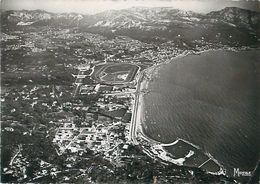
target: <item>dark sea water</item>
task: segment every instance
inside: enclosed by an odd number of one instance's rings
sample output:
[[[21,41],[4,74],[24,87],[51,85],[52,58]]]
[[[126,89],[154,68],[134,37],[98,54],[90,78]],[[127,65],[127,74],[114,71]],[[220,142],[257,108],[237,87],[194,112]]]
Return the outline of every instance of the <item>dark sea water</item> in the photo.
[[[202,53],[201,55],[190,55],[160,66],[157,73],[153,75],[153,79],[149,84],[149,93],[144,96],[145,111],[146,121],[145,119],[144,133],[155,140],[165,143],[173,142],[177,138],[181,138],[201,147],[204,151],[208,152],[216,159],[227,169],[229,173],[233,173],[233,168],[238,168],[242,171],[252,171],[259,157],[260,143],[259,98],[260,100],[260,73],[259,50],[235,52],[227,51],[214,51]]]

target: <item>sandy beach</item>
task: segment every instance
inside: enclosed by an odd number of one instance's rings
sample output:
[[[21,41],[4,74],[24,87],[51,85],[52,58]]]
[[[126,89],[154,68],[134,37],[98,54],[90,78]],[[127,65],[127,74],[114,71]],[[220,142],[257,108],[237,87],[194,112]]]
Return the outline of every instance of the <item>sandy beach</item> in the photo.
[[[152,76],[156,71],[158,72],[157,67],[159,67],[159,65],[152,65],[154,66],[150,67],[141,73],[138,81],[140,82],[139,89],[137,89],[137,94],[135,97],[137,101],[136,113],[135,122],[136,120],[136,130],[135,135],[136,137],[139,133],[141,137],[151,142],[152,143],[160,144],[160,142],[154,140],[148,137],[143,133],[143,129],[145,129],[147,128],[145,122],[144,96],[145,95],[150,91],[148,91],[149,87],[149,83],[152,79]],[[156,76],[157,78],[157,75],[153,76],[154,77]]]

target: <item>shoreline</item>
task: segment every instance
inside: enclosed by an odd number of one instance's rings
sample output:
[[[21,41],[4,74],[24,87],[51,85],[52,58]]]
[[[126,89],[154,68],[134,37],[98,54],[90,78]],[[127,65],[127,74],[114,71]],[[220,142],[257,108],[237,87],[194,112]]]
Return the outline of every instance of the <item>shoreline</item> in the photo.
[[[154,73],[152,72],[158,68],[163,65],[165,65],[175,61],[175,60],[180,59],[187,56],[192,55],[198,55],[209,52],[222,51],[230,51],[232,52],[245,51],[249,50],[247,51],[255,50],[255,48],[252,48],[243,47],[238,49],[239,48],[232,48],[234,47],[228,48],[230,47],[227,48],[223,47],[225,48],[211,49],[196,52],[192,51],[188,51],[187,53],[183,52],[185,53],[180,54],[175,57],[171,59],[169,59],[164,62],[160,63],[156,63],[140,72],[138,75],[143,75],[143,73],[151,77]],[[154,142],[157,142],[161,144],[170,144],[174,143],[174,141],[170,143],[165,143],[154,140],[150,138],[146,135],[143,132],[143,124],[142,119],[146,119],[142,117],[145,112],[143,112],[144,106],[144,96],[146,93],[143,94],[142,91],[147,91],[151,79],[153,79],[154,78],[146,79],[141,80],[142,76],[138,76],[137,82],[141,82],[140,83],[139,89],[138,88],[137,91],[139,90],[139,92],[138,106],[134,108],[137,108],[137,116],[140,117],[137,121],[136,125],[137,127],[137,131],[140,131],[142,135],[146,137],[146,139],[148,139]],[[141,110],[138,110],[140,106]],[[137,100],[136,98],[135,96],[135,100]],[[260,49],[258,48],[256,48],[256,49]]]
[[[196,52],[185,52],[171,59],[166,60],[166,61],[161,63],[157,63],[146,69],[141,72],[141,77],[138,78],[138,82],[141,85],[137,85],[138,89],[137,90],[138,95],[135,96],[135,101],[137,102],[135,120],[136,127],[135,130],[135,136],[148,142],[151,147],[148,149],[143,147],[145,153],[147,153],[150,157],[154,158],[155,156],[163,161],[169,162],[181,166],[189,166],[193,167],[200,168],[206,167],[205,172],[216,175],[227,175],[224,166],[217,161],[211,154],[202,150],[199,146],[195,145],[189,141],[178,138],[170,143],[164,143],[153,139],[148,136],[144,133],[144,128],[148,126],[145,123],[145,109],[144,96],[149,88],[149,84],[153,78],[159,76],[153,76],[156,69],[157,71],[159,67],[163,65],[168,64],[186,56],[193,55],[199,55],[203,53],[218,51],[230,51],[235,52],[249,50],[244,48],[240,49],[226,48],[222,48],[220,49],[210,49],[202,51]],[[175,146],[178,142],[182,142],[186,148],[193,147],[188,154],[184,153],[182,158],[174,159],[172,153],[166,150],[165,147],[169,146]],[[186,165],[186,161],[190,159],[190,157],[197,157],[198,159],[202,158],[207,157],[207,160],[205,160],[200,164],[196,166],[196,164]],[[218,166],[218,171],[214,170]],[[144,78],[143,75],[149,76]],[[159,152],[155,150],[160,150]],[[179,151],[182,152],[182,150]]]
[[[239,48],[225,48],[211,49],[205,50],[197,52],[190,51],[186,51],[170,59],[164,60],[166,62],[156,63],[142,71],[136,78],[138,84],[136,90],[135,98],[134,98],[136,106],[134,106],[133,117],[136,119],[133,121],[135,124],[135,145],[140,144],[144,152],[150,157],[154,159],[156,158],[165,163],[172,163],[181,166],[186,166],[190,167],[199,168],[210,174],[219,175],[232,176],[231,173],[227,173],[228,167],[226,168],[206,150],[203,150],[198,146],[186,140],[178,138],[171,142],[163,142],[159,140],[155,140],[146,135],[144,130],[145,130],[147,126],[145,122],[145,104],[144,100],[146,92],[149,92],[149,85],[153,80],[153,79],[158,77],[158,68],[163,65],[168,64],[189,55],[192,56],[199,55],[202,53],[223,51],[224,52],[241,52],[259,50],[259,48],[249,48],[245,47]],[[182,145],[180,148],[180,143]]]
[[[189,55],[195,55],[207,52],[220,50],[219,49],[215,50],[210,49],[208,50],[202,51],[194,53],[195,52],[182,53],[171,59],[166,60],[165,62],[159,63],[158,64],[156,63],[139,73],[140,77],[139,75],[136,83],[140,82],[140,86],[137,84],[137,88],[140,88],[135,90],[139,93],[141,94],[138,94],[138,98],[137,100],[135,95],[135,101],[139,101],[136,103],[138,104],[137,107],[134,107],[134,110],[137,109],[136,112],[136,116],[140,118],[136,118],[136,132],[141,134],[143,139],[144,138],[152,142],[155,142],[159,144],[166,144],[166,143],[160,142],[152,139],[147,136],[143,131],[143,126],[147,126],[141,121],[146,118],[143,118],[144,115],[145,117],[144,107],[144,98],[145,92],[143,95],[142,92],[148,90],[148,86],[151,79],[142,79],[144,73],[149,76],[151,77],[154,73],[152,72],[158,68],[163,65],[168,64],[171,62],[173,62],[178,59],[182,58]],[[172,143],[167,143],[169,144],[171,144],[175,142],[174,140]]]

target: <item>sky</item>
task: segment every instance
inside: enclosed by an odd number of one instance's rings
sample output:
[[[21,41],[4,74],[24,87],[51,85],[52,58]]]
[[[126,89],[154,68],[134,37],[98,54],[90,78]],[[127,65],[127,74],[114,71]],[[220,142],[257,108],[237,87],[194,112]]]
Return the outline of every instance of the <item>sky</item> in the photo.
[[[222,9],[226,7],[233,7],[233,6],[242,8],[249,9],[256,11],[260,11],[260,0],[212,0],[0,0],[1,4],[1,9],[8,10],[19,10],[24,9],[29,10],[42,9],[47,11],[56,13],[71,12],[81,13],[88,14],[93,14],[112,9],[115,10],[123,9],[140,6],[145,7],[171,7],[184,10],[189,10],[200,13],[208,13],[208,12]]]

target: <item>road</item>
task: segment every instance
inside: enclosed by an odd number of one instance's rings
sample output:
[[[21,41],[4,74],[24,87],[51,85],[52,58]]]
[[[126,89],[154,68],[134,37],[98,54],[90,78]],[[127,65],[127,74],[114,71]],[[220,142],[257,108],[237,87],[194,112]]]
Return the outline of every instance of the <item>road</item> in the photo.
[[[18,151],[17,152],[11,160],[9,165],[12,166],[13,163],[16,157],[17,157],[21,150],[22,146],[21,144],[19,145],[18,146]]]
[[[144,89],[141,89],[140,90],[142,81],[147,79],[150,80],[151,80],[151,76],[147,76],[150,75],[152,75],[154,73],[154,69],[158,66],[156,65],[154,65],[144,70],[139,73],[136,80],[137,80],[137,86],[135,94],[135,101],[133,107],[133,111],[131,119],[130,130],[129,137],[132,142],[133,143],[137,145],[138,143],[137,139],[136,141],[138,123],[137,115],[139,106],[141,106],[137,103],[139,103],[139,99],[142,92],[143,94]],[[158,142],[151,139],[146,136],[141,132],[140,132],[142,137],[148,140],[153,143],[157,143]],[[143,78],[147,78],[145,79]]]
[[[84,129],[80,129],[80,133],[74,137],[73,138],[69,143],[68,146],[67,144],[65,148],[64,146],[64,149],[60,152],[60,156],[61,155],[69,148],[71,144],[78,140],[78,138],[82,133]]]
[[[137,139],[136,141],[137,125],[137,119],[138,105],[140,92],[140,88],[141,82],[143,79],[143,77],[144,71],[142,71],[137,78],[137,86],[135,94],[133,109],[133,111],[131,119],[129,137],[132,142],[137,145],[138,143]]]
[[[84,75],[86,71],[84,69],[84,71],[79,69],[78,74],[73,76],[76,77],[74,85],[75,83],[76,87],[76,88],[73,95],[75,97],[79,92],[81,84],[82,86],[83,79],[87,76],[89,75]],[[79,82],[78,80],[79,78]]]
[[[102,95],[106,96],[121,96],[133,94],[133,92],[131,91],[127,92],[123,92],[111,93],[106,93]]]

